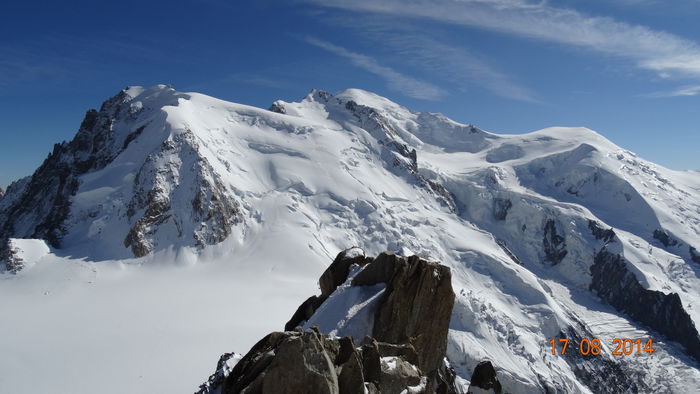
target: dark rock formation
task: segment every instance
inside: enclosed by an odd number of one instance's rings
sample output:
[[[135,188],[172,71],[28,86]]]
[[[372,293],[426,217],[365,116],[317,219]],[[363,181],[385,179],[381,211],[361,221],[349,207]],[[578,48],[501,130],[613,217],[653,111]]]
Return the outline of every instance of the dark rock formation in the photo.
[[[610,242],[614,239],[616,235],[612,228],[606,229],[601,227],[599,223],[593,220],[588,220],[588,228],[591,230],[592,234],[596,239],[601,240],[606,244]]]
[[[496,244],[501,247],[501,248],[511,259],[513,261],[517,264],[524,266],[524,265],[520,259],[509,249],[505,240],[500,239],[496,239]]]
[[[319,285],[321,289],[321,296],[312,296],[302,303],[289,321],[285,325],[285,331],[290,331],[305,321],[307,321],[336,288],[347,280],[350,266],[354,264],[362,267],[373,260],[371,257],[365,257],[364,252],[357,248],[350,248],[339,253],[336,257],[331,265],[324,271],[319,280]]]
[[[177,228],[178,236],[194,240],[195,246],[201,247],[222,242],[230,233],[231,227],[243,221],[238,202],[224,184],[207,159],[199,154],[199,144],[192,131],[187,130],[162,144],[161,149],[149,155],[134,179],[134,193],[128,204],[127,216],[132,225],[123,243],[137,257],[142,257],[155,249],[155,234],[160,226],[169,221]],[[171,208],[171,199],[174,194],[171,185],[178,184],[177,178],[186,170],[195,187],[183,190],[179,197],[188,201],[192,211],[179,212]],[[190,158],[194,162],[185,169],[181,160],[168,160],[171,155]],[[184,222],[200,223],[199,226],[185,233],[181,225]],[[169,163],[162,166],[162,162]]]
[[[689,251],[691,258],[693,262],[700,263],[700,253],[697,252],[696,248],[689,246]]]
[[[319,296],[313,296],[310,297],[299,306],[296,311],[291,318],[285,325],[285,331],[290,331],[309,319],[319,307],[320,307],[327,297]]]
[[[353,287],[387,283],[386,290],[376,309],[372,334],[377,340],[390,343],[410,343],[416,349],[420,368],[433,378],[446,352],[448,328],[455,296],[452,289],[450,269],[446,266],[425,261],[416,256],[412,256],[405,259],[389,253],[382,253],[355,276],[352,282]]]
[[[332,264],[324,271],[319,280],[319,284],[321,291],[321,296],[326,298],[340,285],[346,281],[349,273],[349,269],[351,265],[356,264],[363,267],[373,259],[365,257],[364,252],[359,255],[359,249],[352,248],[341,252],[337,255]],[[355,253],[354,255],[350,253]]]
[[[677,293],[666,294],[659,291],[645,289],[628,269],[622,257],[602,249],[595,257],[594,263],[591,267],[592,281],[590,287],[595,292],[604,300],[621,312],[625,313],[635,320],[661,333],[670,339],[683,345],[687,354],[700,361],[700,336],[692,320],[684,308]]]
[[[30,238],[46,239],[53,247],[60,247],[60,242],[65,233],[64,223],[70,211],[70,197],[75,194],[78,188],[78,175],[103,168],[121,151],[113,148],[115,143],[112,128],[115,119],[129,110],[128,95],[123,91],[112,98],[104,102],[99,111],[92,109],[87,112],[76,135],[72,141],[55,144],[53,150],[30,178],[7,189],[16,197],[14,202],[0,211],[0,233],[5,237]],[[27,228],[25,223],[31,223],[31,227]]]
[[[219,384],[223,394],[244,392],[249,393],[399,393],[410,388],[410,392],[456,394],[455,373],[445,361],[448,328],[455,296],[451,286],[451,274],[448,267],[413,256],[405,258],[389,253],[383,253],[373,259],[365,256],[356,247],[340,253],[320,278],[321,295],[310,297],[299,307],[285,327],[286,331],[271,333],[255,345]],[[374,323],[372,335],[364,338],[360,347],[355,344],[356,338],[349,337],[335,338],[319,333],[315,327],[305,333],[299,325],[309,319],[327,298],[342,284],[350,281],[350,286],[369,286],[386,283],[383,295],[374,308]],[[214,383],[202,385],[209,390],[214,387]],[[353,266],[359,272],[350,278]],[[209,382],[216,380],[215,373]]]
[[[508,211],[512,206],[512,202],[508,199],[498,198],[494,198],[493,203],[493,215],[496,220],[503,221],[507,218]]]
[[[21,270],[24,266],[24,261],[16,254],[18,253],[17,249],[13,247],[9,239],[5,239],[1,248],[0,246],[0,264],[4,263],[4,270],[11,273],[15,274]]]
[[[332,344],[326,344],[327,338],[314,332],[299,333],[295,332],[273,332],[259,342],[238,362],[224,382],[221,394],[245,392],[274,393],[301,393],[305,392],[322,393],[338,393],[338,376],[335,371],[334,358],[328,352],[326,347],[331,348]],[[337,367],[342,368],[342,364]]]
[[[678,243],[678,241],[669,236],[664,230],[660,229],[655,229],[652,237],[658,240],[666,247],[672,246],[676,246]]]
[[[235,353],[224,353],[218,360],[215,372],[210,376],[206,382],[199,386],[199,390],[194,394],[211,394],[220,388],[226,378],[230,373],[233,367],[241,357],[241,356]]]
[[[554,219],[548,219],[544,226],[543,246],[546,258],[553,265],[560,263],[567,254],[565,238],[557,233],[556,224]]]
[[[283,105],[279,102],[274,102],[268,109],[269,111],[282,114],[286,114],[286,110]]]
[[[480,362],[475,368],[472,375],[470,385],[468,392],[470,394],[476,391],[475,388],[490,391],[496,394],[501,394],[502,388],[500,383],[497,378],[495,369],[490,361],[486,360]]]
[[[351,337],[334,338],[319,333],[315,330],[305,331],[298,330],[292,331],[271,333],[255,345],[235,366],[224,380],[221,389],[221,394],[246,393],[279,393],[283,394],[312,393],[323,393],[354,394],[366,392],[396,394],[411,388],[419,392],[431,392],[426,390],[426,378],[412,360],[410,345],[397,346],[380,342],[368,337],[361,346],[357,347]],[[207,386],[206,391],[199,391],[203,394],[211,392],[212,386]],[[443,391],[447,393],[454,393],[457,391]]]
[[[5,192],[2,188],[1,186],[0,189],[0,198],[2,198],[4,196]]]
[[[8,237],[46,239],[51,246],[59,249],[70,224],[67,219],[77,212],[71,213],[71,199],[78,191],[82,175],[103,169],[132,144],[136,144],[149,125],[150,118],[138,119],[144,108],[124,90],[103,103],[99,111],[92,109],[87,112],[73,140],[55,145],[52,151],[33,175],[10,186],[0,205],[0,254],[6,254],[3,245]],[[232,226],[242,221],[238,201],[217,175],[213,167],[198,151],[197,140],[190,130],[164,142],[160,150],[153,152],[139,170],[134,181],[134,194],[128,204],[126,212],[130,226],[128,234],[122,234],[124,247],[130,248],[134,256],[141,257],[156,248],[154,235],[162,225],[169,221],[169,233],[176,232],[177,236],[190,240],[199,247],[220,242],[229,235]],[[192,211],[171,210],[171,198],[184,199],[191,203]],[[189,177],[189,182],[178,190],[180,175]],[[175,159],[166,156],[179,153],[183,155]],[[195,223],[194,228],[188,224]]]

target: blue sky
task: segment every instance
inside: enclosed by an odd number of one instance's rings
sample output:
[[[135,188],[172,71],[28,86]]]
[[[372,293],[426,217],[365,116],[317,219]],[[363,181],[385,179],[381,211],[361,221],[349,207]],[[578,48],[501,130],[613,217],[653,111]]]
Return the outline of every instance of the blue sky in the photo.
[[[125,86],[167,83],[182,91],[197,91],[227,100],[267,108],[275,99],[298,100],[314,87],[334,92],[352,87],[370,90],[416,110],[442,112],[453,119],[499,133],[523,133],[554,125],[589,127],[643,157],[673,169],[700,169],[700,28],[700,0],[643,0],[357,0],[197,1],[41,2],[3,2],[0,18],[0,188],[34,171],[57,141],[72,139],[87,108],[95,108]]]

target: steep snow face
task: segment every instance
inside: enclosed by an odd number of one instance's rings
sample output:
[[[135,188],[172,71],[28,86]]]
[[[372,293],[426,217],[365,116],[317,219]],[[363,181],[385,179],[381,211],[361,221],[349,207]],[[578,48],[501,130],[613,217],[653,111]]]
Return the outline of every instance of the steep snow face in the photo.
[[[447,355],[466,385],[474,368],[484,358],[492,360],[507,393],[601,392],[629,387],[641,391],[687,392],[687,388],[700,386],[700,374],[687,349],[663,336],[673,334],[663,325],[643,325],[634,318],[636,310],[610,306],[620,301],[609,295],[598,297],[598,278],[590,274],[602,249],[620,257],[622,275],[640,286],[635,291],[677,293],[680,301],[673,313],[684,314],[698,327],[700,283],[700,176],[695,172],[668,171],[621,149],[587,128],[551,128],[523,135],[495,135],[437,114],[414,112],[386,99],[355,88],[333,95],[316,89],[298,103],[275,102],[269,111],[216,99],[196,93],[180,93],[166,86],[130,88],[106,102],[100,111],[90,112],[73,142],[60,144],[36,174],[12,184],[0,202],[0,227],[5,237],[47,239],[55,247],[39,257],[23,254],[26,268],[15,279],[0,282],[0,299],[26,300],[29,309],[38,301],[30,294],[15,291],[20,282],[47,283],[56,272],[73,276],[72,263],[80,273],[88,269],[82,259],[104,261],[88,268],[106,274],[101,286],[99,276],[89,272],[98,289],[86,309],[99,308],[100,301],[110,306],[116,269],[107,266],[125,261],[146,266],[172,259],[215,263],[199,270],[213,277],[226,272],[227,281],[214,280],[206,294],[233,294],[226,286],[250,288],[250,281],[288,275],[302,278],[274,291],[288,291],[293,298],[313,293],[312,283],[339,251],[354,245],[373,255],[389,249],[403,255],[422,254],[451,266],[456,294]],[[319,324],[336,333],[360,335],[370,318],[362,311],[381,292],[381,288],[338,292]],[[600,358],[552,356],[548,342],[553,338],[600,338],[607,351]],[[23,359],[22,344],[32,339],[21,336],[23,326],[40,323],[17,308],[0,307],[0,313],[24,323],[0,326],[0,336],[26,338],[7,351]],[[612,338],[655,338],[656,353],[634,357],[611,356]],[[243,348],[229,348],[236,332],[215,329],[222,304],[212,303],[211,328],[197,328],[213,342],[219,340],[220,351],[245,352],[252,343],[235,342]],[[186,371],[160,380],[197,388],[218,355],[193,353],[205,367],[189,376]],[[0,381],[21,392],[21,380],[38,366],[5,364]],[[274,315],[289,317],[302,298],[262,307]],[[139,386],[136,380],[114,386],[115,392],[163,391],[163,386]],[[208,306],[184,303],[180,316],[202,316]],[[178,280],[180,288],[200,291],[207,283]],[[57,308],[69,308],[75,294],[66,291]],[[161,279],[152,291],[168,294],[172,289]],[[161,365],[172,365],[172,352],[162,351]],[[114,319],[129,321],[128,313],[116,307]],[[164,348],[189,341],[186,336],[164,343]],[[130,310],[148,315],[138,302],[129,303]],[[251,308],[233,303],[231,315]],[[251,341],[272,327],[245,338]],[[77,317],[72,325],[89,327]],[[647,304],[648,314],[660,309]]]

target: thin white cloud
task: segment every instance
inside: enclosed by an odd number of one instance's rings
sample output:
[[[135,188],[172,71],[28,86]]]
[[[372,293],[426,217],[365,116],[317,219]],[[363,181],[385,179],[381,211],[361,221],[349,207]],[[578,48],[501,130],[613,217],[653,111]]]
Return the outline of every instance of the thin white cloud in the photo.
[[[667,92],[659,92],[648,95],[646,97],[655,98],[680,97],[696,96],[700,95],[700,85],[693,85],[687,86],[671,91]]]
[[[471,90],[473,86],[478,86],[498,96],[526,102],[538,102],[535,94],[519,84],[478,55],[470,51],[463,45],[457,46],[442,38],[432,37],[409,26],[392,23],[385,18],[366,18],[362,21],[344,18],[335,18],[332,23],[336,25],[341,24],[348,28],[353,28],[359,33],[369,38],[377,45],[386,48],[391,55],[400,57],[403,61],[429,73],[435,78],[449,82],[451,86],[462,91]]]
[[[436,100],[445,96],[446,92],[442,89],[432,84],[411,77],[403,74],[389,67],[381,65],[373,58],[369,56],[353,52],[347,49],[325,41],[312,37],[306,37],[305,41],[310,44],[347,59],[351,61],[355,66],[359,67],[384,79],[390,88],[400,92],[410,97],[428,100]]]
[[[592,17],[572,9],[553,7],[542,1],[536,2],[520,0],[356,0],[351,2],[343,0],[305,0],[321,6],[376,13],[422,18],[452,24],[481,28],[514,35],[579,47],[602,53],[621,57],[633,61],[638,67],[662,74],[700,78],[700,45],[693,41],[665,32],[638,25],[634,25],[607,17]]]

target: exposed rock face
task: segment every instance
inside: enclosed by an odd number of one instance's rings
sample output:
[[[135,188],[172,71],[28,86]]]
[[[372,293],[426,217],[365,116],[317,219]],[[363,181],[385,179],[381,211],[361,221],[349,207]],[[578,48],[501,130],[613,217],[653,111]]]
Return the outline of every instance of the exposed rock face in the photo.
[[[282,114],[286,114],[286,110],[282,104],[278,102],[274,102],[269,108],[268,110],[272,112],[274,112]]]
[[[199,390],[194,394],[212,394],[215,392],[220,392],[221,386],[226,378],[231,372],[234,367],[242,357],[242,355],[235,353],[225,353],[218,360],[215,372],[209,378],[206,382],[199,386]]]
[[[501,394],[502,390],[501,385],[497,378],[495,369],[490,361],[486,360],[479,363],[474,370],[470,382],[470,386],[468,390],[468,394],[481,393],[488,393]],[[483,391],[477,391],[477,389],[481,390]]]
[[[700,254],[694,247],[690,246],[689,247],[689,253],[693,262],[700,263]]]
[[[496,220],[503,221],[506,219],[508,211],[512,206],[511,200],[507,199],[499,198],[495,198],[493,202],[493,215]]]
[[[555,223],[554,219],[548,219],[544,226],[543,246],[546,258],[553,265],[560,263],[567,254],[565,238],[557,233],[556,223]]]
[[[4,264],[4,269],[8,272],[15,274],[21,270],[24,266],[24,262],[18,255],[16,249],[8,238],[3,241],[3,245],[0,249],[0,264]]]
[[[314,332],[301,333],[291,332],[276,332],[269,335],[257,344],[234,368],[229,376],[225,381],[222,390],[222,394],[231,393],[238,393],[244,390],[248,392],[273,393],[295,393],[310,392],[322,394],[328,394],[339,393],[338,382],[338,376],[335,371],[334,355],[327,352],[326,347],[332,348],[335,343],[326,343],[326,338]],[[344,364],[339,364],[340,369]]]
[[[592,280],[590,287],[595,292],[604,300],[620,311],[627,314],[635,320],[652,328],[683,345],[688,355],[700,361],[700,336],[692,320],[682,305],[680,297],[676,293],[666,294],[659,291],[644,289],[632,273],[628,270],[622,257],[602,249],[595,257],[594,263],[591,268]]]
[[[667,247],[671,246],[675,246],[679,243],[678,242],[667,234],[664,230],[660,229],[656,229],[653,234],[653,238],[654,238],[660,241],[663,245]]]
[[[61,238],[65,235],[64,222],[70,211],[70,198],[78,189],[78,176],[89,171],[100,169],[110,162],[121,150],[112,148],[115,143],[111,128],[116,118],[129,111],[128,97],[123,91],[103,103],[99,111],[93,109],[88,111],[73,141],[54,145],[53,150],[31,177],[12,184],[7,192],[19,197],[11,204],[0,207],[0,233],[8,237],[46,239],[53,247],[59,247]],[[22,227],[29,223],[32,227]]]
[[[606,229],[600,226],[600,224],[593,220],[589,220],[588,224],[588,228],[591,230],[592,234],[596,239],[601,240],[605,243],[611,242],[616,236],[615,232],[610,228]]]
[[[225,379],[221,388],[221,394],[246,393],[286,393],[290,394],[309,393],[345,394],[376,393],[398,394],[402,392],[426,392],[426,378],[415,365],[415,354],[409,345],[397,346],[375,341],[368,337],[361,346],[357,347],[351,337],[333,338],[313,330],[305,331],[272,332],[259,342],[238,362]],[[212,391],[200,391],[206,393]]]
[[[174,227],[179,237],[193,238],[196,246],[216,244],[224,240],[229,234],[232,226],[242,221],[239,204],[225,186],[208,161],[198,153],[199,145],[192,131],[188,130],[163,143],[160,150],[150,155],[139,171],[134,179],[134,194],[128,205],[127,216],[133,224],[124,241],[124,246],[131,249],[135,256],[140,257],[149,253],[156,247],[154,235],[165,222]],[[193,187],[181,187],[180,198],[190,202],[188,206],[180,210],[172,208],[173,185],[177,187],[184,182],[180,178],[187,164],[194,173],[190,180]],[[193,163],[187,163],[183,160],[167,160],[173,156],[189,158]],[[196,228],[185,228],[183,223],[198,223]]]
[[[392,343],[410,343],[416,348],[420,368],[432,377],[441,364],[446,350],[448,328],[455,296],[451,284],[451,274],[448,267],[423,260],[416,256],[412,256],[405,259],[389,253],[382,253],[355,276],[352,282],[353,286],[368,286],[383,282],[387,284],[383,299],[379,301],[374,318],[373,337],[380,341]]]
[[[233,393],[399,393],[403,392],[451,394],[459,392],[455,384],[455,375],[445,358],[448,328],[455,296],[451,286],[451,274],[448,267],[413,256],[406,258],[399,257],[391,253],[383,253],[375,258],[366,257],[359,249],[354,248],[341,252],[320,278],[321,295],[310,297],[298,309],[286,325],[286,331],[271,333],[255,345],[227,375],[220,386],[222,394]],[[372,335],[364,338],[360,347],[354,342],[360,338],[345,337],[339,338],[320,333],[315,327],[305,333],[299,325],[309,319],[340,285],[347,286],[349,282],[353,286],[373,286],[379,283],[387,284],[384,292],[374,309],[374,324],[371,331]],[[201,386],[211,390],[217,383],[210,383]],[[209,382],[216,381],[214,374]],[[349,277],[351,271],[356,273],[353,277]]]
[[[185,244],[201,247],[221,242],[229,235],[232,227],[242,221],[239,202],[231,190],[227,188],[217,172],[202,152],[197,136],[190,130],[167,130],[150,125],[159,123],[165,114],[158,108],[149,108],[150,103],[177,105],[179,98],[184,96],[165,86],[153,89],[145,99],[128,88],[103,103],[99,111],[88,110],[73,140],[54,145],[53,150],[32,176],[13,183],[0,201],[0,254],[7,254],[3,246],[7,238],[31,238],[47,240],[51,246],[60,249],[62,240],[68,235],[73,235],[74,221],[94,219],[100,213],[110,218],[110,224],[126,220],[129,233],[119,235],[124,238],[122,244],[137,257],[144,256],[158,247],[158,238],[165,248],[172,244],[175,237],[185,240]],[[137,144],[149,154],[141,165],[142,152],[130,165],[141,164],[133,179],[133,190],[126,190],[112,201],[76,207],[73,201],[77,193],[95,191],[79,189],[89,173],[103,170],[129,148]],[[165,132],[155,137],[139,138],[148,129],[148,133]],[[166,138],[158,149],[159,138]],[[157,99],[161,94],[168,99]]]
[[[503,251],[511,258],[511,260],[518,264],[522,266],[524,265],[520,259],[509,249],[507,244],[505,240],[500,239],[496,239],[496,244],[500,246]]]
[[[356,248],[352,248],[347,250],[343,251],[338,254],[333,262],[324,272],[319,280],[319,284],[321,291],[321,296],[326,298],[340,285],[345,282],[348,276],[350,266],[356,264],[359,266],[364,266],[373,260],[364,256],[364,252]]]
[[[333,262],[324,272],[319,279],[319,285],[321,289],[321,296],[312,296],[302,303],[289,321],[285,325],[285,331],[290,331],[311,317],[314,313],[321,305],[335,290],[340,285],[347,279],[351,265],[355,264],[362,267],[373,260],[365,256],[363,251],[358,248],[350,248],[339,253],[336,257]]]

